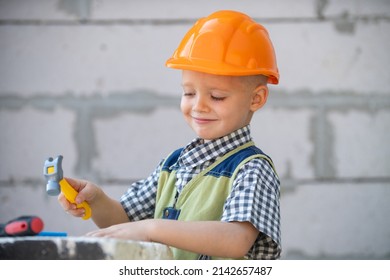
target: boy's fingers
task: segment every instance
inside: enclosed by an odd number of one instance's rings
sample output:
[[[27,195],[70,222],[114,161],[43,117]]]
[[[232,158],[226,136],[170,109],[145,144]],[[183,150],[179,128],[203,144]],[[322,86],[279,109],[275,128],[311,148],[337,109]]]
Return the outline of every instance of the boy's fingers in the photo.
[[[76,217],[83,217],[85,214],[85,209],[83,208],[77,208],[74,210],[70,210],[66,211],[67,213],[72,215]]]
[[[80,193],[76,196],[75,201],[77,204],[81,204],[84,200],[85,202],[85,199],[82,193],[81,195]]]
[[[96,185],[85,180],[76,179],[72,178],[65,178],[66,180],[71,186],[73,188],[78,192],[78,194],[75,198],[75,203],[79,204],[85,201],[89,201],[96,191]]]
[[[61,206],[67,213],[76,217],[83,217],[85,214],[85,209],[83,208],[77,208],[76,204],[72,203],[69,202],[62,193],[58,196],[58,200]]]
[[[72,187],[73,188],[77,191],[79,191],[85,187],[87,183],[87,182],[80,180],[75,179],[66,177],[67,178],[64,178]]]
[[[73,210],[77,208],[75,204],[69,202],[65,197],[63,193],[60,193],[58,197],[59,204],[60,204],[65,211],[68,211]]]

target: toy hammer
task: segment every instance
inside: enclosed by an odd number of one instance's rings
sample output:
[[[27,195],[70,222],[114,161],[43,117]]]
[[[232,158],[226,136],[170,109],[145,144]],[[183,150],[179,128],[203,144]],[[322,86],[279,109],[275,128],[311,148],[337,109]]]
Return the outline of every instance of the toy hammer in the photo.
[[[46,189],[47,194],[53,196],[59,195],[61,191],[69,202],[75,203],[75,199],[78,193],[63,177],[62,162],[63,157],[64,156],[60,155],[54,159],[50,157],[45,162],[43,171],[45,178],[47,182]],[[91,209],[88,203],[85,201],[77,205],[77,208],[85,208],[85,214],[83,217],[84,220],[91,218]]]

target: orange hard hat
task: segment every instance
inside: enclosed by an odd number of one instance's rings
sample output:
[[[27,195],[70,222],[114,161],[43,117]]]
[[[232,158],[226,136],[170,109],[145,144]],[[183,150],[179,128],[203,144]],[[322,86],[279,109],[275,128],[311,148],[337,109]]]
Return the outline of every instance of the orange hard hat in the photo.
[[[242,76],[262,74],[268,77],[268,83],[278,84],[279,80],[279,76],[274,49],[266,29],[248,16],[242,13],[234,11],[218,11],[204,18],[199,19],[191,29],[187,33],[174,53],[172,57],[167,60],[166,66],[177,69],[198,71],[218,75]]]

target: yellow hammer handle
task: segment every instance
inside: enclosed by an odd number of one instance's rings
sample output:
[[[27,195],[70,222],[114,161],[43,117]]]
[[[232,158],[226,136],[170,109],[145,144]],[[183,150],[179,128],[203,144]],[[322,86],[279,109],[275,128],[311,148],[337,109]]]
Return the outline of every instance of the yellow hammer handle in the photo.
[[[62,179],[59,183],[61,188],[61,192],[63,193],[67,200],[71,202],[71,203],[75,203],[75,199],[78,193],[65,179]],[[85,215],[82,217],[85,221],[86,220],[90,218],[92,213],[91,209],[89,205],[86,201],[81,202],[83,203],[77,204],[77,208],[84,208],[85,210]]]

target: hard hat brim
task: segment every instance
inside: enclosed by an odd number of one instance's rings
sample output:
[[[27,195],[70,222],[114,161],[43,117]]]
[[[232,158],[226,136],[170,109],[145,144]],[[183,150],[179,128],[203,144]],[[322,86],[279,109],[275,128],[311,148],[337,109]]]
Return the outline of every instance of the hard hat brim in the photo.
[[[240,68],[235,65],[230,65],[226,63],[218,63],[211,61],[207,61],[199,59],[194,59],[190,60],[186,58],[171,58],[167,60],[166,65],[167,67],[177,69],[184,70],[188,70],[200,72],[217,75],[234,76],[245,76],[258,75],[260,74],[268,77],[268,83],[273,84],[278,84],[279,80],[279,75],[276,71],[271,71],[268,69],[257,68],[253,69],[243,68],[245,67]]]

